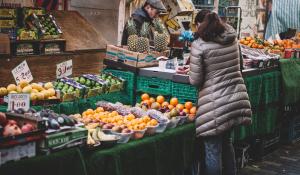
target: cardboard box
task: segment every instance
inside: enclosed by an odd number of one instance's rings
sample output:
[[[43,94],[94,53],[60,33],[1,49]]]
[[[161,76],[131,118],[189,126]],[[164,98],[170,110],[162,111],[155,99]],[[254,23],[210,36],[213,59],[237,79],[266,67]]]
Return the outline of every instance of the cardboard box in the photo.
[[[40,142],[39,147],[40,148],[43,150],[58,150],[60,149],[72,147],[84,144],[87,137],[88,131],[84,128],[76,128],[74,129],[61,132],[54,133],[52,134],[48,134],[45,139]]]
[[[118,54],[120,54],[123,52],[121,52],[122,48],[112,45],[107,45],[106,54],[106,59],[112,60],[114,61],[118,61],[118,58],[122,56]]]
[[[161,56],[167,56],[168,58],[169,52],[170,51],[160,52],[162,53],[155,52],[151,52],[147,54],[142,53],[134,52],[127,50],[124,46],[124,48],[112,45],[108,45],[107,47],[106,58],[107,59],[119,62],[121,62],[127,65],[134,67],[142,68],[143,67],[151,67],[156,66],[158,65],[158,61],[156,59]]]
[[[150,67],[148,68],[144,68],[140,69],[139,74],[139,76],[152,77],[160,78],[163,79],[172,80],[174,74],[176,74],[176,71],[171,69],[160,70],[159,67]]]
[[[168,0],[164,0],[163,2],[168,11],[170,10],[170,18],[173,18],[175,16],[180,16],[192,14],[195,9],[194,5],[192,1],[193,0],[176,0],[172,1]]]
[[[1,165],[7,162],[12,161],[16,161],[25,158],[33,157],[36,156],[36,143],[34,142],[29,142],[29,143],[22,145],[12,146],[14,147],[0,149],[0,165]]]

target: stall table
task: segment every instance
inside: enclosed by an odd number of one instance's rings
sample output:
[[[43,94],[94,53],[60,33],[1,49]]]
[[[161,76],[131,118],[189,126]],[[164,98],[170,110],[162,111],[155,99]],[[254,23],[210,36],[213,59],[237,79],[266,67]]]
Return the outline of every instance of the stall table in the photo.
[[[111,148],[99,148],[94,150],[90,150],[75,148],[63,150],[49,155],[35,157],[15,162],[10,162],[0,167],[0,174],[3,175],[22,174],[31,175],[54,175],[64,175],[68,174],[75,175],[94,175],[98,174],[115,175],[168,175],[179,174],[190,167],[195,159],[195,124],[185,124],[174,129],[170,129],[161,134],[153,136],[146,137],[140,140],[130,141],[129,143],[117,145]]]

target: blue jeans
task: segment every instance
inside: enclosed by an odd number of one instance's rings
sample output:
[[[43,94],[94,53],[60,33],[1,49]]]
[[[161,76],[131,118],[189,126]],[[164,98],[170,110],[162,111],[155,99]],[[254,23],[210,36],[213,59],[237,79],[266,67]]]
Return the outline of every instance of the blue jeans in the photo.
[[[232,141],[230,137],[230,132],[227,132],[221,135],[209,137],[205,137],[203,138],[205,150],[205,175],[236,175],[237,171],[236,166],[234,149],[232,143]]]

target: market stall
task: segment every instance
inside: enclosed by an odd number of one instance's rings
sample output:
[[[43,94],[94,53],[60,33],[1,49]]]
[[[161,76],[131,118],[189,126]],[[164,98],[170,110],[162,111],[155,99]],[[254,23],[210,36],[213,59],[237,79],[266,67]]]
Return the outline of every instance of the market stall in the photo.
[[[138,174],[184,174],[201,155],[196,154],[197,149],[194,124],[198,92],[197,88],[189,84],[189,75],[176,71],[176,67],[185,65],[192,37],[191,31],[184,32],[169,43],[169,33],[159,20],[154,21],[155,27],[154,45],[150,46],[145,34],[137,35],[133,29],[134,37],[128,37],[128,46],[110,45],[89,22],[95,22],[95,17],[89,17],[88,21],[76,11],[55,11],[48,14],[38,15],[44,10],[20,8],[21,12],[32,11],[33,20],[29,20],[30,26],[40,22],[42,27],[38,28],[38,40],[34,36],[36,31],[29,27],[19,31],[21,26],[14,27],[19,33],[7,32],[2,22],[1,33],[8,35],[10,46],[14,47],[16,43],[43,44],[49,40],[41,39],[47,35],[50,39],[49,53],[43,53],[43,46],[37,47],[38,52],[33,52],[31,47],[22,47],[18,50],[9,49],[10,53],[1,55],[0,62],[0,105],[0,174],[93,174],[129,175]],[[268,42],[258,37],[248,37],[240,39],[242,73],[248,92],[253,113],[251,126],[235,128],[232,134],[238,149],[244,150],[237,157],[244,161],[245,152],[249,148],[252,158],[259,159],[278,143],[284,134],[289,142],[300,139],[297,128],[299,124],[297,117],[282,119],[284,115],[299,115],[298,105],[299,99],[299,43],[295,40],[289,40]],[[79,1],[73,1],[73,8],[88,16],[87,11],[93,4],[80,5]],[[193,7],[189,5],[185,11],[180,8],[178,14],[191,16]],[[43,15],[49,16],[49,20],[58,27],[53,29],[44,23]],[[114,8],[121,4],[114,2],[103,10]],[[106,31],[110,38],[118,38],[115,32]],[[15,9],[5,7],[0,16]],[[20,20],[9,13],[8,20]],[[33,38],[22,40],[22,35]],[[112,27],[120,26],[112,23]],[[103,28],[100,24],[95,28]],[[20,35],[23,31],[27,34]]]

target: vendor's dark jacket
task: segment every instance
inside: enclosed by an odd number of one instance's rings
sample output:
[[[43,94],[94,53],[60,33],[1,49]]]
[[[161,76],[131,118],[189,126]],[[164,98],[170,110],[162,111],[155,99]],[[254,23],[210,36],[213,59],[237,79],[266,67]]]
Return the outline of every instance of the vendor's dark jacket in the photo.
[[[139,8],[133,13],[131,17],[134,21],[135,22],[138,34],[139,34],[141,29],[144,22],[149,22],[151,25],[153,19],[150,18],[148,14],[143,8]],[[122,45],[127,45],[127,41],[129,36],[128,33],[127,28],[127,24],[126,24],[123,31],[122,41]],[[148,37],[150,41],[150,45],[153,39],[153,35],[150,29],[150,33]]]
[[[246,124],[244,125],[251,124],[251,118],[252,112],[247,91],[240,69],[239,51],[235,32],[233,28],[227,25],[226,30],[223,34],[215,38],[213,41],[207,42],[198,37],[192,44],[190,66],[190,83],[198,87],[199,88],[198,103],[198,107],[196,115],[196,132],[197,136],[213,136],[221,134],[231,129],[236,126]]]

